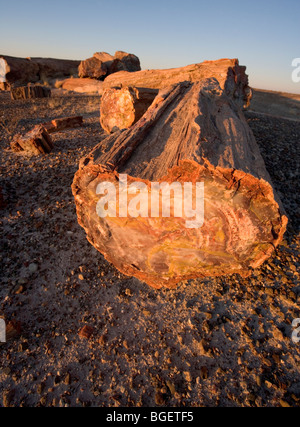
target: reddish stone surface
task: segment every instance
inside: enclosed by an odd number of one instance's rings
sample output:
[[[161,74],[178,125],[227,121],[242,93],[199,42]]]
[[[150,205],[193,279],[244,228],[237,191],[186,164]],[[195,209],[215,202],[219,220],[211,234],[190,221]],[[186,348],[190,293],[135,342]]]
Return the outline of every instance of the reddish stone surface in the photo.
[[[77,71],[80,61],[69,60],[49,58],[21,58],[4,55],[0,55],[0,57],[5,61],[6,67],[6,73],[5,77],[8,85],[15,84],[26,84],[29,82],[35,83],[43,78],[52,78],[70,76]]]
[[[162,69],[146,70],[131,72],[122,71],[110,75],[106,77],[103,86],[104,90],[108,88],[122,86],[130,86],[157,89],[162,89],[174,84],[185,81],[196,82],[209,78],[215,78],[218,82],[222,90],[236,102],[240,106],[245,107],[249,106],[252,95],[252,92],[248,84],[248,76],[246,73],[246,67],[239,65],[238,59],[229,59],[228,58],[212,61],[205,61],[201,63],[189,65],[184,67],[168,69]]]
[[[153,89],[129,87],[123,87],[121,88],[113,88],[105,90],[102,95],[100,107],[100,122],[103,129],[109,133],[128,128],[138,121],[147,110],[158,93],[158,90]]]

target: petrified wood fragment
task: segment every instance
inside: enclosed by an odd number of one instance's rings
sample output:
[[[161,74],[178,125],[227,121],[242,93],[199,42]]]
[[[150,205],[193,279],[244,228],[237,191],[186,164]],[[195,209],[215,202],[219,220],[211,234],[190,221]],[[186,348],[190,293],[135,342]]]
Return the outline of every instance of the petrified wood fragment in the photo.
[[[50,122],[46,123],[43,124],[44,128],[46,129],[48,133],[52,133],[64,130],[70,128],[79,127],[83,125],[83,117],[81,116],[72,116],[70,117],[66,117],[62,118],[54,119]]]
[[[128,128],[139,120],[149,107],[158,93],[157,89],[127,87],[112,88],[105,90],[101,98],[100,111],[100,122],[103,129],[109,133]]]
[[[33,129],[24,135],[17,134],[11,143],[11,147],[13,151],[24,151],[36,155],[40,154],[49,153],[53,148],[53,143],[51,138],[49,134],[45,128],[41,125],[36,125]]]
[[[134,276],[156,288],[173,287],[181,280],[238,273],[246,277],[253,268],[260,266],[272,253],[281,240],[286,227],[287,221],[273,187],[257,144],[240,108],[223,92],[215,78],[193,83],[186,82],[177,84],[160,92],[142,118],[128,130],[116,132],[103,140],[87,157],[82,159],[72,185],[79,224],[86,230],[88,241],[124,274]],[[197,209],[185,210],[181,217],[175,213],[179,205],[174,193],[170,192],[170,215],[164,216],[162,193],[152,206],[155,184],[190,185],[204,184],[204,220],[188,226],[187,222],[193,219],[190,213],[197,213]],[[124,206],[124,188],[127,188],[127,200]],[[127,187],[123,186],[125,176],[127,180]],[[109,190],[115,187],[115,193]],[[107,209],[107,216],[102,214]]]
[[[28,132],[24,135],[18,134],[15,135],[10,145],[12,150],[16,152],[23,151],[32,154],[36,155],[48,153],[53,149],[54,145],[50,134],[64,130],[70,128],[78,127],[83,125],[83,120],[82,116],[73,116],[62,118],[54,119],[50,122],[44,123],[40,125],[36,125],[32,130]]]
[[[76,72],[79,65],[80,61],[69,60],[49,58],[21,58],[4,55],[0,55],[0,57],[4,62],[5,73],[4,74],[5,80],[8,85],[16,84],[25,84],[32,81],[34,83],[45,78],[49,78],[69,76]]]
[[[40,98],[51,97],[51,89],[47,87],[40,85],[36,85],[29,83],[28,85],[24,86],[15,87],[11,87],[10,91],[11,95],[11,99],[16,100],[23,99]]]

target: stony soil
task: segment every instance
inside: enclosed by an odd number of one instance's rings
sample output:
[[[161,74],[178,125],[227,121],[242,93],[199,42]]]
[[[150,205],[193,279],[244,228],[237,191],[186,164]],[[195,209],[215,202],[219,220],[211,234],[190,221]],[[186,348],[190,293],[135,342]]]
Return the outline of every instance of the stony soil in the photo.
[[[155,290],[133,278],[123,276],[87,242],[84,231],[77,223],[75,208],[70,186],[80,158],[88,153],[104,136],[99,124],[99,97],[92,95],[62,95],[58,92],[54,98],[34,101],[10,101],[8,93],[0,93],[1,186],[6,205],[1,211],[1,264],[0,315],[8,322],[14,320],[21,323],[22,331],[0,346],[0,406],[162,406],[300,406],[300,344],[291,340],[293,319],[300,318],[299,251],[300,203],[299,198],[300,123],[248,113],[247,118],[260,146],[275,186],[281,196],[290,220],[285,239],[268,262],[246,279],[235,276],[184,282],[175,290]],[[10,152],[9,139],[17,132],[28,130],[34,125],[51,119],[82,113],[85,124],[83,128],[61,132],[54,135],[55,148],[50,155],[30,157]],[[79,331],[86,325],[90,326],[84,331],[92,333],[89,338]]]

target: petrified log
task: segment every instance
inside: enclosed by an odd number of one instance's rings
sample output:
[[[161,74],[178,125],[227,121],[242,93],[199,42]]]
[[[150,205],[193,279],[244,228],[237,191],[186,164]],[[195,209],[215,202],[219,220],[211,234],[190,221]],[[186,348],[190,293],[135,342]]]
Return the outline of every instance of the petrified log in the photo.
[[[76,72],[81,61],[47,58],[20,58],[4,55],[0,55],[0,57],[4,62],[3,68],[5,68],[5,73],[4,77],[7,85],[16,84],[25,84],[29,82],[34,83],[43,78],[48,77],[60,77],[69,76]]]
[[[125,72],[121,72],[115,73],[105,78],[104,82],[103,89],[120,86],[127,86],[144,87],[156,89],[162,89],[170,85],[180,82],[187,81],[196,82],[203,79],[213,77],[217,79],[222,89],[240,105],[244,107],[248,107],[251,99],[252,92],[248,85],[248,77],[245,72],[246,66],[240,66],[238,59],[221,59],[214,61],[206,61],[197,64],[189,65],[185,67],[161,70],[144,70],[131,73]]]
[[[103,90],[102,89],[103,81],[87,78],[70,78],[63,81],[61,87],[62,89],[81,93],[97,93],[101,95]]]
[[[147,110],[158,93],[158,89],[126,87],[122,88],[110,88],[103,92],[100,107],[100,123],[102,127],[106,132],[111,133],[123,129],[127,129],[139,120]]]
[[[88,241],[124,274],[134,276],[154,287],[174,287],[180,280],[237,273],[243,276],[249,275],[252,268],[260,266],[271,254],[282,238],[287,222],[256,142],[240,108],[221,89],[215,78],[193,83],[183,82],[161,91],[143,117],[129,129],[117,132],[104,139],[87,157],[82,159],[72,185],[79,224],[86,230]],[[178,192],[178,183],[181,189],[185,190],[183,198]],[[186,194],[192,195],[190,202]]]
[[[32,58],[28,58],[31,62],[37,64],[39,69],[38,73],[39,75],[39,79],[42,80],[45,78],[57,78],[67,76],[72,76],[77,74],[78,67],[81,61],[77,60],[64,59],[48,58],[34,57]]]
[[[38,64],[32,62],[28,59],[24,58],[20,58],[8,56],[0,55],[0,57],[4,62],[3,68],[5,68],[4,72],[4,76],[5,82],[9,85],[16,83],[23,84],[30,82],[37,82],[39,79],[39,68]]]
[[[105,63],[107,67],[107,75],[120,71],[125,71],[132,72],[141,70],[139,58],[135,55],[122,51],[116,51],[113,56],[105,52],[96,52],[93,56],[98,59]]]
[[[11,99],[15,100],[24,99],[38,98],[51,97],[51,89],[45,86],[40,85],[36,85],[29,83],[28,85],[24,86],[15,87],[11,87],[10,94],[11,92]]]
[[[43,124],[43,126],[47,131],[47,132],[51,134],[52,133],[64,130],[70,128],[79,127],[83,125],[83,117],[81,116],[74,116],[70,117],[66,117],[62,118],[54,119],[50,122],[46,123]]]
[[[53,148],[53,143],[51,138],[49,134],[43,125],[36,125],[33,129],[24,135],[16,134],[11,144],[11,149],[14,151],[24,151],[36,155],[40,154],[49,153]]]
[[[114,60],[114,56],[106,52],[97,52],[92,55],[101,61],[104,62],[107,67],[109,68],[109,67],[113,61]]]

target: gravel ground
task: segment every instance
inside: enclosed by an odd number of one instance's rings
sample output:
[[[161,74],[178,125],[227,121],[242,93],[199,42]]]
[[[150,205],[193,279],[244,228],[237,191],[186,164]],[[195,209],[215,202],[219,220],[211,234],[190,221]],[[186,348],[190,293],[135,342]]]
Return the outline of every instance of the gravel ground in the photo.
[[[300,203],[299,196],[300,122],[286,120],[246,113],[247,119],[258,141],[268,170],[281,197],[289,218],[289,224],[285,239],[268,262],[246,279],[236,276],[183,282],[174,290],[155,290],[133,278],[124,277],[87,242],[84,231],[77,223],[75,208],[70,186],[80,158],[86,155],[104,136],[98,121],[99,97],[58,93],[51,99],[12,102],[6,92],[0,94],[1,185],[6,205],[1,211],[1,263],[0,316],[8,322],[20,322],[21,330],[0,346],[0,406],[107,406],[167,406],[171,407],[218,406],[300,406],[300,344],[291,340],[293,319],[300,318],[299,247]],[[23,132],[40,122],[75,114],[83,114],[85,125],[81,128],[54,134],[55,148],[50,154],[33,158],[10,152],[9,139],[17,132]]]

